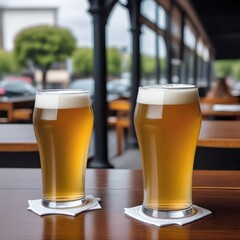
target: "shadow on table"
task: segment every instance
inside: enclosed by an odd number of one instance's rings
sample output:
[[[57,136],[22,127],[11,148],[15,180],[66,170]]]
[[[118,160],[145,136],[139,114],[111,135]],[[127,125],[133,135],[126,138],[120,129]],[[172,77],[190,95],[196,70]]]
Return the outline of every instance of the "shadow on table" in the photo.
[[[197,147],[194,164],[194,169],[213,170],[240,170],[240,149],[236,148],[217,148]],[[0,167],[13,168],[40,168],[40,160],[38,152],[0,152]],[[124,150],[123,154],[119,156],[111,157],[110,160],[111,164],[117,169],[142,169],[140,154],[138,149],[128,149]],[[116,145],[115,150],[116,152]]]
[[[0,167],[11,168],[40,168],[40,161],[39,154],[36,150],[35,152],[0,152]]]
[[[195,156],[194,169],[216,170],[240,170],[240,149],[238,148],[215,148],[201,147],[197,147],[196,153]]]

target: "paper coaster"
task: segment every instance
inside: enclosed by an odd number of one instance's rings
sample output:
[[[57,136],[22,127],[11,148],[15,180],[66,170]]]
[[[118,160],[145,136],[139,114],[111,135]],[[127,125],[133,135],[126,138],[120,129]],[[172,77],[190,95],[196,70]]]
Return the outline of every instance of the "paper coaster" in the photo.
[[[194,205],[192,206],[195,208],[196,212],[197,213],[193,215],[188,217],[183,218],[169,219],[162,219],[150,217],[143,213],[142,209],[142,205],[140,205],[135,207],[129,208],[125,208],[125,214],[126,214],[131,217],[143,222],[154,225],[158,227],[162,227],[164,226],[177,224],[178,225],[183,225],[200,219],[206,216],[211,214],[212,212],[208,210],[198,206]]]
[[[51,214],[61,214],[66,215],[75,216],[81,213],[82,212],[92,210],[101,209],[101,205],[98,203],[102,200],[100,198],[96,198],[91,195],[87,195],[86,198],[86,202],[88,202],[84,205],[79,207],[68,208],[64,209],[58,209],[48,208],[42,205],[42,199],[32,200],[30,200],[28,201],[29,205],[28,210],[30,210],[41,216]]]

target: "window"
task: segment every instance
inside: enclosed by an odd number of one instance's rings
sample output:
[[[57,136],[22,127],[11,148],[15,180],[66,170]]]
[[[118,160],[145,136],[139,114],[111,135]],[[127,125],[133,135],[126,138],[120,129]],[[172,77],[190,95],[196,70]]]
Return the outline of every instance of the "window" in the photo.
[[[149,28],[145,25],[143,25],[141,29],[142,32],[141,37],[141,47],[140,45],[141,53],[141,60],[142,80],[142,84],[147,84],[156,83],[156,35],[154,31]]]
[[[158,6],[158,19],[157,24],[160,29],[166,29],[166,21],[167,17],[165,9],[161,6]]]
[[[141,7],[141,11],[142,15],[148,19],[150,21],[155,23],[157,22],[156,11],[157,5],[155,1],[151,0],[144,0],[143,2],[142,0]]]
[[[159,56],[159,60],[160,78],[160,83],[165,84],[163,83],[167,83],[167,53],[166,44],[164,38],[162,36],[158,36],[158,45],[159,49],[158,50]]]

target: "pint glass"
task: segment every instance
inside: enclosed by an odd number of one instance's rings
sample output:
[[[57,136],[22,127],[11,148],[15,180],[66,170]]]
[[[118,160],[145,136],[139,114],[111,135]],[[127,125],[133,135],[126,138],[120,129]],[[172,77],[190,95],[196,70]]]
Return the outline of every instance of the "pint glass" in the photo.
[[[159,85],[140,87],[138,93],[134,118],[134,122],[141,155],[143,171],[144,189],[143,212],[153,217],[166,218],[176,218],[188,216],[194,214],[194,210],[192,207],[192,174],[195,151],[201,124],[201,113],[199,103],[198,89],[193,85],[179,84]]]
[[[42,201],[43,205],[52,208],[64,208],[78,206],[85,203],[85,175],[88,151],[93,124],[93,115],[90,98],[88,91],[72,90],[45,90],[36,92],[35,106],[33,116],[33,124],[40,155],[42,174],[43,199]]]

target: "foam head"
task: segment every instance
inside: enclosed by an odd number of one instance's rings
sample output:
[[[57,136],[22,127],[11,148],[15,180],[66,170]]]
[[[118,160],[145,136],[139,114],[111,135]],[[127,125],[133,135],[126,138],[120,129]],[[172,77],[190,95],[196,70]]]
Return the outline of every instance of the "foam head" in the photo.
[[[91,102],[90,98],[89,93],[88,91],[80,90],[44,90],[42,91],[38,91],[36,94],[35,104],[35,108],[52,109],[60,109],[77,108],[81,108],[91,106]]]
[[[163,104],[167,105],[174,104],[174,105],[179,104],[186,104],[188,103],[199,102],[198,89],[197,87],[193,85],[183,84],[166,84],[164,85],[156,85],[140,87],[139,88],[137,99],[137,103],[153,105],[163,105]]]

